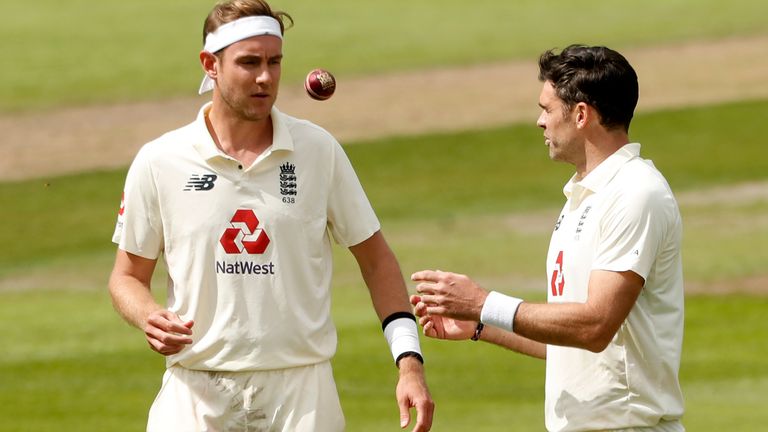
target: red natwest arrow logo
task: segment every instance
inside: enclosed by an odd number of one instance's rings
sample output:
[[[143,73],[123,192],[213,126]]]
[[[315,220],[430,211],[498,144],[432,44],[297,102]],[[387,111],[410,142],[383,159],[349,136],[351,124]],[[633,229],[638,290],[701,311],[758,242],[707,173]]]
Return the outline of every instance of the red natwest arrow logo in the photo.
[[[239,254],[245,251],[249,254],[263,254],[270,242],[270,240],[265,230],[258,228],[259,224],[259,220],[253,210],[239,209],[235,213],[231,220],[232,228],[227,228],[220,239],[220,242],[227,254]]]

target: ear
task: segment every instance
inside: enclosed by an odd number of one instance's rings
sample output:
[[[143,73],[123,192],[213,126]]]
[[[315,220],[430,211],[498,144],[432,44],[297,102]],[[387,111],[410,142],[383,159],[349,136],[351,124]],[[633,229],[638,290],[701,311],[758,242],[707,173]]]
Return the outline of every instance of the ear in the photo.
[[[210,78],[215,80],[217,77],[217,66],[218,58],[213,54],[207,51],[201,51],[199,56],[202,67],[204,71]]]
[[[594,110],[587,104],[583,102],[578,102],[574,108],[573,112],[573,116],[577,128],[581,129],[585,128],[592,119],[595,114]]]

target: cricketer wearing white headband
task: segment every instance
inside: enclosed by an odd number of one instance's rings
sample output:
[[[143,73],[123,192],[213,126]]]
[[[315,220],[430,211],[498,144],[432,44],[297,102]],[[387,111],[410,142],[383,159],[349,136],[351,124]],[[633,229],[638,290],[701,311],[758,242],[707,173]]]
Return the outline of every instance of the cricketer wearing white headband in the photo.
[[[145,145],[134,160],[126,180],[123,203],[113,239],[119,248],[109,288],[116,308],[127,321],[142,329],[151,348],[166,356],[167,369],[161,389],[150,410],[147,431],[242,430],[234,425],[246,424],[258,430],[337,432],[345,427],[330,362],[336,350],[337,336],[330,312],[332,269],[331,239],[348,248],[356,258],[400,375],[396,391],[402,428],[410,422],[410,408],[416,407],[415,432],[430,430],[434,406],[425,382],[418,332],[398,263],[381,233],[380,224],[342,147],[327,131],[309,122],[286,115],[274,107],[281,72],[282,42],[281,22],[269,16],[248,16],[223,24],[207,35],[200,57],[206,76],[199,91],[214,90],[212,101],[203,106],[196,120]],[[169,277],[167,307],[159,306],[150,293],[149,284],[159,255],[163,254]]]
[[[235,43],[252,37],[269,35],[283,39],[280,23],[274,18],[267,16],[249,16],[221,25],[214,32],[207,34],[203,50],[213,54]],[[415,319],[412,314],[401,312],[396,312],[385,319],[382,324],[384,332],[396,362],[406,355],[413,354],[423,362],[418,337],[418,329],[415,323]],[[206,73],[199,90],[199,94],[214,90],[214,82]]]
[[[222,25],[216,30],[206,36],[205,44],[203,50],[213,54],[230,45],[236,42],[256,36],[270,35],[283,39],[280,23],[275,19],[268,16],[249,16]],[[199,89],[199,95],[214,89],[214,82],[207,74],[203,80]]]

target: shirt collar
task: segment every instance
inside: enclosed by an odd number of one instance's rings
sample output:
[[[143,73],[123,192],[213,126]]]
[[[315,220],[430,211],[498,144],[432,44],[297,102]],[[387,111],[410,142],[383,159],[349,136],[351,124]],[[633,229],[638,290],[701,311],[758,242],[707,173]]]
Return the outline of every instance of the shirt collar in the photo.
[[[216,145],[207,127],[205,118],[212,106],[212,102],[209,102],[204,105],[200,109],[193,125],[195,136],[195,140],[193,145],[202,157],[207,160],[217,157],[228,157]],[[286,123],[285,115],[273,106],[271,110],[271,118],[273,126],[273,140],[272,144],[264,153],[265,156],[273,151],[279,150],[294,151],[294,144]]]
[[[572,200],[573,204],[578,206],[583,199],[590,194],[598,192],[607,185],[625,163],[639,156],[641,145],[638,143],[630,143],[625,145],[612,154],[591,171],[587,176],[580,181],[576,181],[576,175],[574,174],[562,190],[567,198]]]

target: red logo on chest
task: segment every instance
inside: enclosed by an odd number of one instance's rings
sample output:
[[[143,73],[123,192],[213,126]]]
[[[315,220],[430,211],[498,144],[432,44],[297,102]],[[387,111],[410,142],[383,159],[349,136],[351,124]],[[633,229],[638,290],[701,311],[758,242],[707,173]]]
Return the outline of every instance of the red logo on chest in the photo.
[[[265,230],[259,227],[259,221],[253,210],[245,209],[239,209],[235,213],[230,222],[232,228],[227,228],[220,239],[220,243],[227,254],[240,254],[244,252],[251,254],[263,254],[270,242],[270,240]]]
[[[556,267],[552,273],[551,282],[551,291],[553,296],[562,296],[564,291],[565,279],[563,272],[563,251],[560,251],[557,257],[556,262]]]

